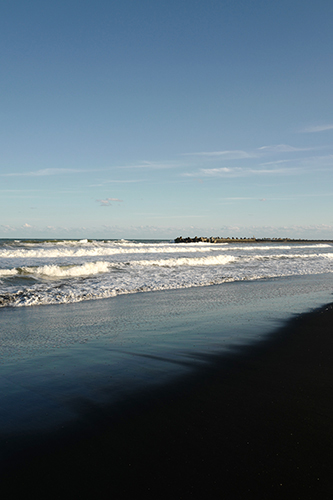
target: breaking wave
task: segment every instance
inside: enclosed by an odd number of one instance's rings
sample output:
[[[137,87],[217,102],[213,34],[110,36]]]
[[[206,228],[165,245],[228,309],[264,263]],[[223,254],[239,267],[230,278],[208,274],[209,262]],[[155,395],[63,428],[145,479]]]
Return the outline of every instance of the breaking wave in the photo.
[[[85,239],[78,241],[40,241],[9,240],[0,242],[0,307],[68,303],[111,297],[122,294],[212,285],[236,281],[252,280],[306,274],[333,273],[333,245],[323,243],[315,244],[217,244],[203,243],[175,244],[170,242],[99,241]]]

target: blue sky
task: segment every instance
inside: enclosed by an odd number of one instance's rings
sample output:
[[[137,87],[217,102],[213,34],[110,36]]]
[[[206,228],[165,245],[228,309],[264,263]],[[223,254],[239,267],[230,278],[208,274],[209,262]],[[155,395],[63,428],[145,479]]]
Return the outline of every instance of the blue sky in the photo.
[[[134,0],[110,1],[63,0],[22,1],[0,2],[0,142],[0,237],[133,238],[173,238],[180,235],[275,236],[333,239],[333,64],[333,2],[329,0],[280,0],[275,2],[264,0]]]

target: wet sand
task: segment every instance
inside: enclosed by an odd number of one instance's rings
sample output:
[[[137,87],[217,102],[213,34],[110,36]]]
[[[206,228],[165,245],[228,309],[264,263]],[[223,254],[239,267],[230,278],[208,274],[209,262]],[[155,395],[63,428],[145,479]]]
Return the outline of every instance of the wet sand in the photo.
[[[203,355],[206,362],[194,370],[163,385],[140,390],[126,401],[110,405],[98,403],[84,409],[81,421],[52,431],[19,433],[10,440],[2,439],[1,446],[9,449],[1,465],[1,479],[3,490],[11,491],[11,498],[29,494],[35,498],[62,498],[66,495],[75,498],[156,498],[297,499],[332,499],[333,492],[333,306],[329,305],[319,310],[298,316],[260,343],[238,347],[229,353]]]

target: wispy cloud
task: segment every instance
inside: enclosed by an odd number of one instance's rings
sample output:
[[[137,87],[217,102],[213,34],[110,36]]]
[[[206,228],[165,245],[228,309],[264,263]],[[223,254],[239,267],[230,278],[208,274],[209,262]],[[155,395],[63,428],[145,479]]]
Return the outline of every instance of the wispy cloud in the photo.
[[[294,175],[303,173],[303,170],[300,168],[277,168],[273,169],[265,168],[248,168],[236,167],[234,168],[223,167],[219,168],[201,168],[198,172],[190,173],[184,173],[183,176],[190,177],[246,177],[250,176],[271,175]]]
[[[290,196],[270,196],[269,199],[265,198],[251,197],[223,197],[219,199],[222,201],[257,201],[261,202],[274,201],[294,201],[298,199],[307,198],[316,198],[329,197],[333,197],[333,193],[296,193]]]
[[[151,169],[155,170],[158,169],[162,169],[177,168],[183,166],[183,163],[171,161],[151,162],[153,161],[143,161],[138,163],[126,165],[118,166],[115,168],[122,169]]]
[[[34,171],[26,172],[22,172],[6,173],[0,174],[1,176],[12,177],[17,177],[26,176],[31,177],[42,176],[46,176],[75,174],[85,172],[88,170],[76,169],[54,168],[45,168],[47,169],[42,169]]]
[[[314,155],[316,156],[311,156],[300,158],[279,160],[262,163],[260,164],[261,166],[276,165],[284,164],[288,163],[292,163],[294,167],[297,166],[300,168],[308,168],[308,169],[312,168],[317,170],[321,169],[322,170],[326,168],[333,168],[333,155]]]
[[[107,183],[134,183],[143,182],[143,180],[141,179],[135,179],[119,180],[110,179],[112,180],[106,180],[102,182]]]
[[[231,178],[257,176],[295,175],[310,174],[314,172],[333,170],[333,155],[316,155],[297,158],[292,158],[278,159],[259,163],[253,166],[218,166],[210,168],[209,165],[201,167],[194,171],[181,174],[184,177],[202,178],[225,177]]]
[[[288,153],[306,151],[313,149],[314,148],[309,148],[297,147],[286,144],[278,144],[276,145],[272,145],[262,146],[255,149],[247,151],[243,150],[231,150],[211,151],[190,153],[186,153],[182,156],[188,156],[214,158],[223,160],[241,159],[256,158],[266,154],[271,154]]]
[[[16,193],[21,195],[23,193],[27,193],[29,192],[34,193],[42,191],[39,189],[0,189],[0,192],[3,193]]]
[[[326,131],[331,130],[333,130],[333,124],[325,124],[323,125],[311,126],[300,130],[300,133],[314,133]]]
[[[101,206],[112,206],[112,203],[110,202],[122,202],[123,200],[116,198],[108,198],[104,199],[99,199],[95,201],[98,202],[99,202]]]
[[[228,160],[237,159],[239,159],[254,158],[258,156],[255,152],[249,152],[241,150],[226,150],[222,151],[201,152],[187,153],[186,153],[182,156],[194,156],[207,157],[211,157]]]
[[[249,200],[266,201],[268,201],[264,198],[259,199],[258,197],[224,197],[221,199],[225,200],[238,201]]]
[[[288,153],[306,151],[312,150],[314,148],[301,148],[292,146],[285,144],[281,144],[277,145],[271,145],[259,147],[258,150],[263,153]]]
[[[101,187],[105,185],[105,184],[122,183],[135,183],[144,182],[144,180],[142,179],[121,180],[115,180],[111,179],[113,180],[104,180],[98,183],[90,184],[88,186],[89,188],[94,187]]]
[[[4,232],[6,232],[15,231],[15,227],[8,225],[2,225],[4,224],[0,225],[1,230]]]
[[[206,216],[202,214],[166,214],[146,213],[139,212],[135,215],[144,216],[149,216],[150,218],[167,219],[167,220],[177,218],[175,219],[182,218],[201,218]]]
[[[289,159],[285,159],[283,160],[277,160],[266,162],[261,163],[258,165],[262,166],[275,165],[279,165],[289,163],[292,161],[298,161],[296,160]]]

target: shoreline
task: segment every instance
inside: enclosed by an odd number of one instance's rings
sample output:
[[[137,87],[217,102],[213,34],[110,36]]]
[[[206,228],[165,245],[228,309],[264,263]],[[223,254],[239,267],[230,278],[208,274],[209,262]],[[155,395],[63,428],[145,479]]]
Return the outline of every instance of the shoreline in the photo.
[[[14,493],[32,492],[36,498],[44,498],[50,490],[59,496],[69,492],[75,499],[93,495],[99,498],[125,498],[142,493],[148,498],[194,498],[263,499],[331,499],[333,492],[332,426],[333,406],[331,391],[333,376],[333,346],[332,337],[333,305],[329,304],[312,312],[298,315],[260,342],[235,347],[232,351],[218,354],[213,352],[202,355],[207,362],[188,373],[161,386],[141,390],[120,405],[81,403],[84,417],[79,426],[75,422],[52,432],[29,432],[15,436],[12,459],[2,463],[2,482]]]

